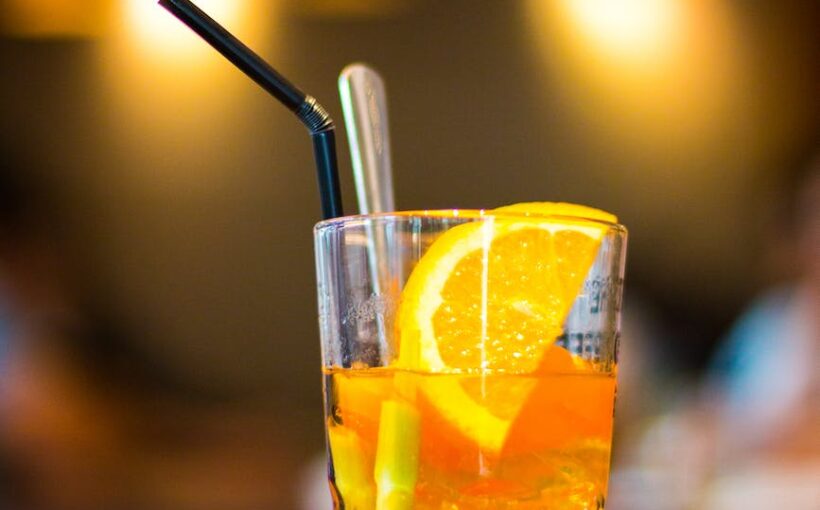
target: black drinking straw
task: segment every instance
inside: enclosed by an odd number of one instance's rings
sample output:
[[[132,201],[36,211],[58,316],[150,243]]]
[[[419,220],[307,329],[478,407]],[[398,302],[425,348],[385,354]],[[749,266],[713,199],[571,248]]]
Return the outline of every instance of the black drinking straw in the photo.
[[[323,215],[325,219],[339,217],[343,215],[335,145],[335,126],[327,111],[312,97],[303,93],[281,75],[259,56],[191,2],[187,0],[159,0],[158,3],[178,18],[247,75],[297,115],[309,130],[312,138],[317,169]]]

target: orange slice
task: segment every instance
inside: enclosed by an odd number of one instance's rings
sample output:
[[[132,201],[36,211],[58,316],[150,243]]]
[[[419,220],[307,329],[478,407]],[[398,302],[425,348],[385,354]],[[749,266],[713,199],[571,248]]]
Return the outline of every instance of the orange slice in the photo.
[[[602,238],[616,218],[602,211],[572,204],[554,203],[526,203],[496,209],[481,220],[452,228],[438,238],[415,267],[403,291],[398,317],[400,332],[400,351],[398,364],[401,368],[429,373],[506,373],[531,374],[537,369],[544,353],[560,334],[569,311],[597,255]],[[534,379],[526,378],[497,385],[489,378],[436,378],[435,386],[418,388],[446,420],[487,452],[497,452],[501,449],[511,424],[533,387]]]

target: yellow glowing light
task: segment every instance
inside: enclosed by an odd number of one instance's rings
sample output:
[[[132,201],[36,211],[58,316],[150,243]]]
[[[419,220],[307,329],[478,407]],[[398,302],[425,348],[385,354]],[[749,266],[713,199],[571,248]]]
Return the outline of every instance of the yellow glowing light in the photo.
[[[130,168],[141,168],[129,175],[129,185],[155,191],[188,189],[193,182],[214,192],[231,179],[233,169],[227,160],[220,164],[201,160],[202,147],[239,140],[250,130],[248,122],[253,118],[251,106],[266,101],[275,102],[215,50],[154,0],[121,0],[116,3],[113,23],[117,28],[100,48],[97,64],[104,93],[99,98],[107,120],[111,124],[110,135],[117,145],[127,149],[132,160]],[[275,66],[280,61],[281,7],[280,0],[194,0],[197,5]],[[164,172],[156,172],[158,165],[164,168]]]
[[[177,60],[181,57],[190,58],[199,58],[213,51],[195,34],[156,2],[151,0],[128,0],[126,14],[129,25],[138,45],[154,54]],[[239,29],[247,12],[248,0],[197,0],[196,5],[231,31]]]
[[[581,37],[588,43],[605,52],[621,57],[642,57],[655,56],[667,52],[674,44],[676,37],[680,30],[681,18],[680,4],[678,0],[565,0],[564,7]]]
[[[743,50],[734,13],[727,0],[711,2],[688,2],[684,0],[563,0],[559,2],[527,0],[528,34],[541,50],[548,72],[543,75],[552,91],[565,97],[561,104],[579,118],[586,130],[598,128],[600,143],[614,146],[622,155],[633,149],[643,156],[652,150],[667,156],[676,150],[686,154],[706,153],[722,142],[724,133],[746,115],[742,102],[745,76]]]

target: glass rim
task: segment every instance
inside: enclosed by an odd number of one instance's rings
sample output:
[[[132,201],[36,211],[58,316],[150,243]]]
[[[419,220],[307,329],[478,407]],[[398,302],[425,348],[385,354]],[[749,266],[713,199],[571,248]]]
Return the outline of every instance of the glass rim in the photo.
[[[418,219],[436,219],[441,220],[464,219],[482,221],[499,218],[535,223],[552,220],[585,222],[601,225],[619,233],[626,234],[628,229],[622,224],[581,215],[551,214],[511,211],[495,211],[491,209],[455,209],[448,209],[412,210],[351,215],[323,220],[315,224],[314,229],[317,232],[335,228],[362,225],[376,220],[389,221],[396,221]]]

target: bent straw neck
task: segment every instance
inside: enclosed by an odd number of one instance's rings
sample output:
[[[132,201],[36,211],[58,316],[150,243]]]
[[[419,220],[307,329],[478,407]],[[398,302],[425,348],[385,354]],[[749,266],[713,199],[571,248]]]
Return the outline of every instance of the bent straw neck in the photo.
[[[312,134],[333,128],[333,122],[328,113],[313,97],[302,92],[253,51],[189,0],[159,0],[159,4],[176,16],[232,63],[289,109],[294,112]]]
[[[303,93],[254,52],[189,0],[158,0],[158,3],[190,28],[221,54],[294,113],[310,131],[313,141],[324,219],[343,216],[335,148],[334,124],[328,112],[312,97]]]
[[[322,106],[311,96],[307,95],[303,102],[295,112],[299,118],[312,134],[315,134],[335,129],[333,121],[326,109]]]

